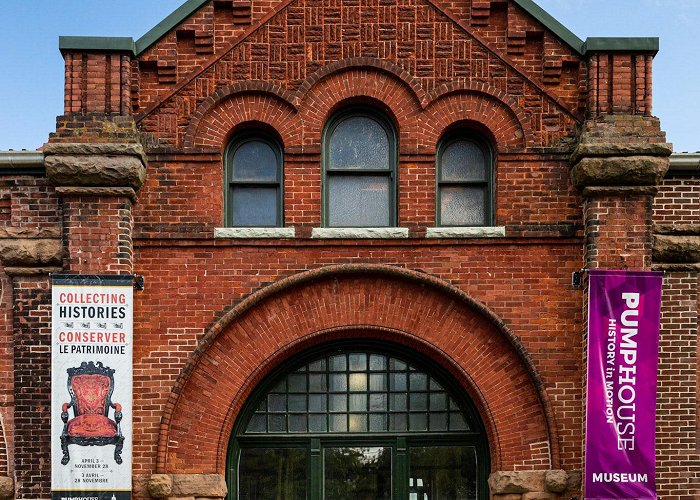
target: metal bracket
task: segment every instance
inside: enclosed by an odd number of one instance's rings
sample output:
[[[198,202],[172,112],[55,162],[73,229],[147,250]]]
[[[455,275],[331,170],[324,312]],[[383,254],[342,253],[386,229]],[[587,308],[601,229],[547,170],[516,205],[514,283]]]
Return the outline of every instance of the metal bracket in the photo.
[[[579,287],[582,286],[583,281],[583,277],[586,271],[587,270],[581,270],[579,271],[574,271],[572,274],[571,284],[575,287]]]
[[[145,280],[144,276],[140,275],[134,275],[134,289],[139,291],[143,291],[145,287]]]

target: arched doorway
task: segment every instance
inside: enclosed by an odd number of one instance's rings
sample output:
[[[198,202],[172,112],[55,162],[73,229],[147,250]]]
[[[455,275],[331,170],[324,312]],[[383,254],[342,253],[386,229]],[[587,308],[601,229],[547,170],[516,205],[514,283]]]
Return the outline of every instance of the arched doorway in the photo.
[[[469,397],[440,365],[413,351],[386,342],[354,340],[330,343],[295,356],[261,382],[248,400],[236,422],[229,446],[227,473],[229,498],[239,500],[296,499],[368,500],[391,499],[427,500],[488,499],[486,481],[489,470],[489,452],[484,427]]]

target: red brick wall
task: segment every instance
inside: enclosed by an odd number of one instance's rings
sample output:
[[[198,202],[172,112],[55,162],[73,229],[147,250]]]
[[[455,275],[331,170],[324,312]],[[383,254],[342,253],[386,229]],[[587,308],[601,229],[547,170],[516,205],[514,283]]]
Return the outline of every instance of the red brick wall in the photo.
[[[697,344],[698,322],[697,308],[698,300],[698,277],[696,272],[671,271],[666,273],[664,281],[659,352],[659,385],[657,403],[657,467],[658,493],[660,498],[697,498],[700,478],[699,459],[697,446],[698,434],[697,407]]]
[[[693,176],[671,175],[664,180],[654,201],[654,224],[700,224],[700,178]]]
[[[103,273],[118,273],[127,274],[132,272],[133,258],[131,241],[133,232],[132,201],[127,196],[70,196],[62,197],[64,238],[67,249],[69,271],[80,274]]]
[[[8,460],[10,440],[12,433],[13,409],[14,402],[13,365],[13,334],[12,315],[13,293],[10,279],[2,272],[0,276],[0,475],[7,475],[12,469]]]
[[[138,239],[136,272],[146,275],[147,292],[137,294],[136,325],[140,341],[135,347],[135,392],[145,397],[136,401],[136,427],[135,474],[154,472],[156,463],[152,453],[157,443],[160,419],[169,392],[182,368],[188,352],[180,346],[191,346],[231,307],[257,289],[300,271],[341,263],[380,263],[421,270],[446,281],[487,305],[522,341],[547,389],[553,389],[556,395],[552,400],[552,427],[560,439],[550,445],[564,468],[581,468],[579,447],[580,407],[571,408],[580,397],[580,345],[574,336],[560,334],[581,330],[580,291],[570,287],[570,273],[580,267],[580,242],[533,241],[529,246],[508,240],[497,243],[446,244],[411,241],[404,243],[378,242],[374,245],[359,245],[355,242],[324,243],[306,240],[282,244],[271,242],[242,242],[182,241],[174,248],[172,240],[159,242]],[[511,433],[509,423],[499,430],[502,448],[494,449],[494,457],[503,453],[504,466],[525,468],[542,466],[540,451],[534,452],[513,445],[521,440]],[[276,323],[286,324],[306,318],[303,330],[312,333],[333,324],[346,324],[341,316],[299,312],[288,318],[281,309],[253,309],[251,313],[261,322],[269,311]],[[294,339],[292,330],[284,329],[267,333],[275,338],[268,357]],[[417,307],[435,307],[426,317],[431,325],[447,314],[436,296]],[[173,452],[190,470],[197,466],[194,449],[181,445]],[[392,310],[368,323],[391,326],[406,319]],[[206,457],[206,470],[223,470],[221,448]],[[499,404],[516,404],[500,401],[509,391],[484,391],[491,407],[499,408]],[[285,304],[301,302],[308,293],[291,288],[286,294]],[[244,357],[259,356],[263,345],[253,347],[236,346]],[[227,427],[216,429],[207,439],[221,439],[225,449]],[[469,373],[481,364],[463,359],[463,368]],[[417,295],[394,292],[390,296],[402,301]],[[251,372],[230,367],[239,385],[242,374]],[[224,391],[223,398],[233,398],[239,389],[232,387]],[[416,333],[430,339],[436,333],[427,328]],[[256,328],[248,325],[244,337],[256,336]],[[473,320],[453,321],[452,325],[472,325]],[[455,344],[445,350],[457,349],[460,341],[452,334]],[[509,363],[513,370],[522,370],[522,364]],[[177,411],[189,412],[186,405],[179,405]],[[243,327],[237,323],[228,330],[237,331]],[[400,324],[401,329],[412,331],[410,325]],[[211,355],[216,356],[220,348],[212,348]],[[190,439],[178,434],[178,441]],[[482,377],[493,371],[485,368]],[[228,333],[221,338],[232,341]],[[411,306],[397,308],[407,311]],[[376,292],[378,299],[385,294]]]
[[[18,493],[18,498],[46,498],[50,496],[50,443],[50,418],[51,396],[50,392],[51,370],[51,323],[50,313],[51,305],[50,280],[46,275],[35,277],[13,277],[14,295],[14,396],[15,402],[14,425],[14,443],[15,447],[14,460]]]

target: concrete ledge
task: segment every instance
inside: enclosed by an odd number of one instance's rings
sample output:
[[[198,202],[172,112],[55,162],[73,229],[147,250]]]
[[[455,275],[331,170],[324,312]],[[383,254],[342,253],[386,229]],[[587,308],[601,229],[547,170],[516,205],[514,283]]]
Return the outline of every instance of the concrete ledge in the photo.
[[[488,227],[434,227],[426,229],[426,238],[492,238],[505,237],[506,233],[506,230],[504,226],[490,226]]]
[[[408,238],[409,234],[408,228],[312,228],[312,238],[323,239],[403,239]]]
[[[658,192],[658,186],[592,186],[590,187],[586,187],[582,190],[582,194],[586,197],[595,198],[593,197],[616,195],[618,196],[639,195],[655,196]]]
[[[294,238],[296,234],[296,229],[292,227],[268,228],[262,227],[234,227],[230,228],[215,228],[214,233],[214,238],[248,239],[275,238]]]
[[[129,198],[133,203],[137,203],[136,191],[130,187],[56,187],[56,193],[61,196],[89,196],[93,197],[100,196],[121,196]]]

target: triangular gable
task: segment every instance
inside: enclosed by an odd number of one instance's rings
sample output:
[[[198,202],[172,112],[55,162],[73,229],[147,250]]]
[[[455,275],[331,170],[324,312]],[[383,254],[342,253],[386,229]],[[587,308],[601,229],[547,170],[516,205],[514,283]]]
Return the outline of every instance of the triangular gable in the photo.
[[[454,14],[434,0],[423,0],[436,11],[436,16],[441,16],[445,23],[453,24],[456,30],[472,40],[479,48],[478,54],[488,54],[490,58],[512,71],[528,85],[547,98],[556,108],[572,117],[578,117],[576,97],[566,102],[559,97],[556,92],[544,85],[532,72],[520,67],[512,57],[479,34],[477,30],[467,25]],[[286,9],[295,7],[295,0],[283,0],[253,26],[250,27],[228,45],[210,58],[199,64],[197,69],[181,80],[167,92],[158,96],[156,102],[152,101],[138,116],[140,120],[152,113],[192,82],[200,77],[221,60],[225,60],[230,53],[246,43],[260,30],[266,30],[265,26]],[[579,83],[578,67],[570,78],[568,94],[578,89]],[[340,8],[341,3],[345,8],[345,2],[336,2],[331,7],[313,1],[313,8]],[[186,5],[191,9],[198,5],[203,6],[207,1],[190,0]],[[419,4],[421,2],[414,2],[398,7],[399,11]],[[455,50],[455,65],[459,63],[459,51]],[[299,29],[314,29],[314,26],[300,26]],[[351,6],[359,6],[354,2],[346,2]],[[253,75],[246,75],[246,78],[258,79]],[[453,75],[445,74],[445,78],[452,79]],[[405,68],[411,74],[415,74],[410,68]],[[185,15],[184,9],[179,15]],[[542,17],[542,11],[537,13]],[[161,26],[161,32],[166,27]],[[348,30],[353,26],[347,25]],[[398,23],[400,14],[396,18]],[[432,42],[432,38],[425,41]],[[422,75],[415,75],[420,79]],[[433,90],[427,87],[427,91]]]
[[[140,55],[156,43],[211,0],[188,0],[160,22],[135,42],[134,51],[136,56]],[[582,55],[585,51],[585,43],[572,32],[543,9],[532,0],[511,0],[544,26],[548,30],[575,51]]]

